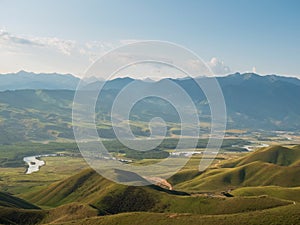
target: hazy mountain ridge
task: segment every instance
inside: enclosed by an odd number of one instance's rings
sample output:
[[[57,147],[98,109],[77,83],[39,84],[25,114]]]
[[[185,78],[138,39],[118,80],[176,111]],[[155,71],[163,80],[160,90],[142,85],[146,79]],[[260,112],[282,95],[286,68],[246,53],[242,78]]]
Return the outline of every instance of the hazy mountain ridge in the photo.
[[[15,75],[0,75],[0,81],[6,78],[1,76],[16,77],[16,79],[24,75],[28,77],[38,77],[46,83],[49,90],[39,83],[34,90],[9,90],[0,92],[0,143],[8,143],[12,141],[41,140],[54,140],[58,138],[64,138],[73,139],[73,133],[71,121],[72,104],[75,90],[61,90],[75,88],[80,79],[69,75],[61,75],[53,74],[43,75],[29,74],[23,73]],[[298,131],[300,127],[300,80],[296,78],[281,77],[273,75],[267,76],[261,76],[252,73],[244,74],[237,73],[224,77],[217,77],[223,92],[227,110],[228,128],[279,130]],[[167,121],[178,123],[179,119],[176,109],[166,102],[158,98],[147,98],[136,104],[132,110],[131,119],[135,121],[148,122],[151,118],[159,116]],[[128,77],[108,81],[105,85],[98,102],[102,106],[97,108],[97,116],[99,120],[109,120],[112,103],[122,88],[135,80]],[[185,79],[170,79],[180,86],[190,95],[196,106],[200,111],[200,121],[209,121],[210,111],[205,95],[193,79],[187,78]],[[168,79],[155,82],[146,82],[141,80],[137,80],[134,92],[142,92],[149,89],[161,88]],[[102,85],[104,81],[96,81],[85,86],[89,90],[94,90]],[[104,137],[114,137],[112,130],[108,126],[107,129],[101,128]],[[137,127],[140,136],[147,135],[147,131]],[[13,82],[14,89],[21,87],[17,82]],[[205,77],[200,77],[196,79],[213,79]],[[6,86],[1,81],[0,87]],[[170,93],[175,96],[179,93]],[[44,79],[43,76],[51,78]],[[56,81],[51,83],[51,79]],[[12,87],[7,84],[7,88]],[[69,79],[73,82],[68,83]],[[183,106],[187,103],[183,102]]]
[[[22,70],[16,73],[0,74],[0,91],[9,90],[32,89],[55,89],[62,89],[75,90],[81,79],[71,74],[47,73],[41,73],[27,72]],[[238,73],[230,74],[220,77],[216,77],[221,87],[229,85],[239,85],[248,81],[253,81],[266,84],[267,83],[273,84],[280,81],[300,86],[300,79],[294,77],[282,76],[273,74],[271,75],[266,75],[262,76],[258,74],[252,73],[242,73]],[[168,78],[163,79],[158,81],[154,81],[148,78],[141,80],[137,80],[128,76],[123,78],[116,78],[112,80],[106,81],[107,85],[106,83],[105,89],[118,89],[122,88],[128,84],[133,81],[139,81],[142,85],[145,83],[156,83],[168,79],[173,81],[184,86],[190,82],[191,78],[187,77],[183,79],[179,78],[178,79]],[[104,80],[100,80],[94,77],[89,78],[83,78],[82,82],[87,85],[90,85],[89,88],[95,87],[97,88],[101,83],[101,85],[105,82]],[[211,78],[204,76],[193,78],[197,80],[205,79],[209,79]]]
[[[16,73],[0,74],[0,90],[4,91],[7,90],[33,89],[64,89],[75,90],[77,86],[80,79],[70,74],[47,73],[40,73],[38,74],[24,71],[20,71]]]

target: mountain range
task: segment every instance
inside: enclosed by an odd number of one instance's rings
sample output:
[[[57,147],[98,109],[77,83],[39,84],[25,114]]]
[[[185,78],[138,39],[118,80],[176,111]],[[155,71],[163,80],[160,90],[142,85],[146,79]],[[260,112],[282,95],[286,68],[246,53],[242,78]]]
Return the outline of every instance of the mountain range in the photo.
[[[56,90],[58,89],[75,90],[80,80],[81,79],[71,74],[47,73],[39,73],[27,72],[22,70],[16,73],[0,74],[0,91],[11,90],[34,89],[39,89]],[[269,75],[261,76],[257,74],[253,73],[234,73],[226,76],[220,77],[216,77],[221,87],[232,85],[238,85],[245,84],[250,82],[253,84],[273,84],[278,82],[282,82],[296,85],[300,86],[300,79],[293,77],[274,75]],[[113,80],[107,82],[106,88],[112,88],[119,89],[123,87],[135,79],[128,77],[122,78],[117,78]],[[91,78],[83,79],[84,82],[91,85],[96,85],[105,81],[100,81],[96,78],[92,77]],[[174,79],[172,80],[180,83],[184,86],[184,83],[189,84],[191,79],[188,77],[184,78]],[[141,80],[141,83],[149,83],[156,82],[148,78]],[[205,79],[206,77],[202,76],[194,79]]]
[[[72,90],[76,89],[78,83],[80,79],[70,74],[66,74],[50,73],[52,74],[42,73],[38,74],[31,72],[27,72],[22,70],[16,73],[0,74],[0,91],[11,90],[34,89],[65,89]]]
[[[0,75],[0,122],[0,143],[15,141],[38,140],[54,140],[58,138],[73,138],[71,113],[75,89],[80,79],[69,74],[65,75],[57,74],[37,74],[20,71],[20,73]],[[252,73],[237,73],[217,78],[223,93],[227,110],[227,129],[235,128],[249,130],[273,130],[300,131],[300,80],[296,78],[286,77],[274,75],[262,76]],[[148,89],[156,90],[157,87],[163,87],[166,80],[173,81],[184,89],[190,96],[200,113],[200,121],[209,122],[210,114],[209,104],[203,92],[192,78],[178,79],[165,79],[153,82],[137,80],[127,77],[125,78],[116,78],[105,83],[96,107],[100,136],[108,138],[114,137],[114,133],[109,122],[112,103],[122,88],[134,81],[137,81],[136,90],[131,90],[135,93]],[[180,121],[178,114],[171,104],[162,99],[149,97],[138,102],[133,108],[130,115],[131,121],[135,121],[133,127],[137,135],[144,136],[150,135],[145,125],[154,117],[162,117],[165,121],[175,124]],[[85,87],[89,90],[95,90],[104,83],[94,80],[90,83],[86,82]],[[179,134],[178,128],[169,128],[168,135]],[[207,77],[198,77],[197,79],[212,79]],[[176,97],[177,93],[169,93]],[[182,102],[183,107],[186,102]]]

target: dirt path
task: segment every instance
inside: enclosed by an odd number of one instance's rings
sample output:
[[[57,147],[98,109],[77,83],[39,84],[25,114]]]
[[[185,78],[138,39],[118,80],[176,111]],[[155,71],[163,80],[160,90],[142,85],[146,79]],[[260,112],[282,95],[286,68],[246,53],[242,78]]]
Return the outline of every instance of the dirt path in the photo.
[[[151,181],[156,184],[156,185],[166,189],[173,190],[173,188],[171,184],[166,180],[159,177],[147,177],[147,179]]]

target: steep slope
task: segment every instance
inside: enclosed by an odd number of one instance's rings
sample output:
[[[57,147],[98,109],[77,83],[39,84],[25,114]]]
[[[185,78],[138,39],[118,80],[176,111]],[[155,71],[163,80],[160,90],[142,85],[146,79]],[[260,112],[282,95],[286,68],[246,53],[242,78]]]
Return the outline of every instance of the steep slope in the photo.
[[[100,209],[116,212],[122,211],[123,206],[126,210],[133,211],[139,209],[143,211],[149,210],[155,206],[159,199],[170,193],[176,195],[189,195],[185,193],[166,190],[154,185],[143,187],[137,187],[127,186],[115,183],[106,179],[93,170],[91,169],[87,169],[65,180],[52,184],[47,188],[39,192],[31,194],[25,197],[40,205],[56,206],[72,202],[81,202],[90,204]],[[117,174],[123,172],[116,171]],[[108,207],[112,209],[107,209]]]
[[[26,225],[37,224],[54,223],[65,222],[74,220],[85,219],[92,217],[98,216],[98,211],[90,206],[82,204],[77,203],[73,203],[58,207],[54,209],[46,210],[34,210],[4,207],[0,207],[0,223],[3,224],[16,225],[22,224]]]
[[[40,208],[24,200],[17,197],[11,195],[7,193],[1,192],[0,193],[0,206],[5,207],[21,208],[24,209],[38,209]]]
[[[254,162],[245,165],[234,168],[225,168],[208,170],[208,171],[198,176],[191,180],[175,185],[176,189],[180,190],[196,192],[206,192],[225,191],[239,187],[246,186],[264,186],[273,185],[287,187],[291,187],[300,186],[300,179],[299,175],[300,169],[299,167],[281,167],[276,165],[260,162]]]
[[[46,214],[46,212],[41,210],[35,210],[21,209],[6,207],[0,207],[0,224],[16,225],[23,224],[30,225],[34,224],[38,224],[45,218]]]
[[[225,168],[228,167],[234,167],[239,166],[258,161],[263,162],[274,164],[280,166],[289,166],[295,163],[299,160],[300,160],[300,151],[299,146],[296,146],[292,148],[289,148],[281,146],[273,146],[269,147],[266,147],[262,148],[239,159],[232,162],[226,163],[225,163],[221,166]]]
[[[287,148],[280,146],[272,146],[274,147],[263,148],[255,152],[251,153],[240,159],[224,163],[220,168],[208,170],[192,179],[176,184],[175,187],[179,190],[198,192],[206,192],[225,191],[239,187],[254,186],[268,186],[272,185],[284,187],[295,187],[300,186],[300,179],[299,175],[300,171],[299,163],[300,157],[300,151],[299,147]]]
[[[2,192],[0,192],[0,224],[36,224],[42,220],[46,214],[38,207],[24,200],[6,193]]]
[[[245,198],[241,197],[235,198],[196,196],[190,196],[184,192],[172,191],[166,190],[154,185],[141,187],[126,186],[114,183],[105,179],[92,170],[88,169],[78,174],[60,182],[54,184],[43,190],[26,196],[27,199],[41,206],[52,207],[78,201],[82,204],[89,205],[98,210],[100,215],[107,215],[125,212],[145,211],[150,212],[165,212],[184,213],[207,214],[221,214],[241,212],[270,208],[290,204],[291,202],[281,200],[267,197],[262,199],[255,197],[249,197]]]

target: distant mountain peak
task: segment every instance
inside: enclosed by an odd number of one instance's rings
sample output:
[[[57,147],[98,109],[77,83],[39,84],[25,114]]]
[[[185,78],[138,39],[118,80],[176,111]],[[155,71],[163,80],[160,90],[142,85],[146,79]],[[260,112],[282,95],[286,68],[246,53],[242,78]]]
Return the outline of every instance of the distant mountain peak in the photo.
[[[245,74],[241,74],[244,78],[245,79],[249,79],[254,78],[261,77],[261,76],[255,73],[243,73]]]
[[[33,72],[28,72],[24,70],[21,70],[16,73],[17,74],[24,74],[31,73]]]
[[[129,80],[133,81],[134,79],[130,77],[126,76],[127,77],[118,77],[114,79],[111,80]]]
[[[12,73],[4,74],[0,76],[0,91],[6,90],[10,90],[31,89],[65,89],[74,90],[77,86],[80,79],[70,74],[47,73],[41,73],[37,74],[33,72],[29,72],[22,70],[16,73]]]
[[[154,83],[156,81],[151,79],[151,78],[148,77],[142,80],[142,81],[150,83]]]

